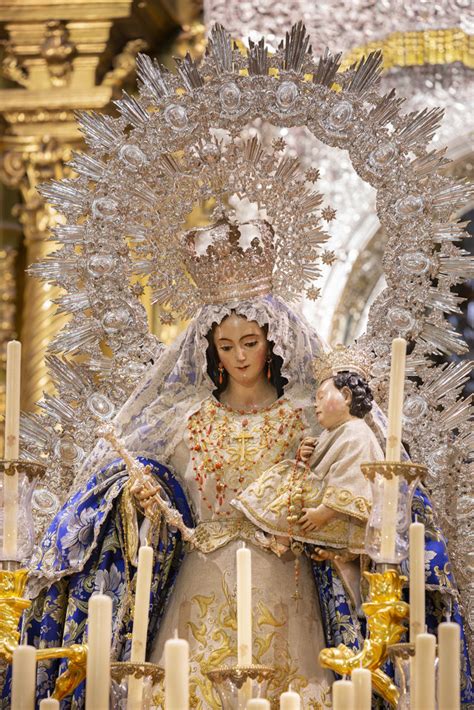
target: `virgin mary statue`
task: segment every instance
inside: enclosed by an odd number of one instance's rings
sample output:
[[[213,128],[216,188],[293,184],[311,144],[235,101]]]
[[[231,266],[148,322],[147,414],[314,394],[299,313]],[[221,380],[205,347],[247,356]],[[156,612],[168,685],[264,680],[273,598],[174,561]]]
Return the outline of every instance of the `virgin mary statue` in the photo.
[[[81,643],[87,638],[87,605],[91,595],[101,590],[113,599],[113,660],[129,658],[137,545],[146,538],[155,550],[150,608],[147,658],[160,663],[165,641],[176,631],[190,643],[192,707],[208,710],[221,707],[205,671],[237,662],[235,553],[243,542],[251,549],[253,570],[253,660],[278,669],[270,694],[273,703],[289,682],[301,694],[305,708],[331,707],[330,686],[333,676],[318,665],[319,650],[342,642],[355,649],[363,642],[365,628],[358,615],[357,592],[335,560],[314,560],[311,548],[301,559],[297,581],[292,551],[281,554],[277,541],[239,513],[230,501],[267,469],[283,459],[293,458],[303,436],[318,433],[313,413],[315,385],[312,362],[323,348],[315,332],[299,314],[273,293],[273,230],[265,219],[238,225],[223,218],[203,234],[189,233],[187,267],[205,303],[183,333],[162,354],[122,408],[114,423],[127,450],[150,468],[147,484],[132,487],[126,467],[103,440],[95,449],[83,469],[83,483],[57,514],[43,539],[34,574],[35,601],[24,631],[29,642],[39,647]],[[427,527],[429,601],[427,627],[435,628],[443,612],[440,593],[447,591],[455,601],[444,538],[434,524],[430,503],[421,489],[415,496],[414,508]],[[158,517],[151,520],[143,514],[155,494],[166,498],[188,527],[196,528],[193,546],[185,544],[179,531]],[[63,666],[55,663],[38,668],[38,698],[47,696]],[[81,684],[62,707],[83,708],[85,684]],[[383,445],[377,411],[367,420]],[[471,693],[466,666],[463,691],[466,699]],[[203,237],[208,246],[199,252],[192,250]],[[456,601],[451,614],[462,623]]]

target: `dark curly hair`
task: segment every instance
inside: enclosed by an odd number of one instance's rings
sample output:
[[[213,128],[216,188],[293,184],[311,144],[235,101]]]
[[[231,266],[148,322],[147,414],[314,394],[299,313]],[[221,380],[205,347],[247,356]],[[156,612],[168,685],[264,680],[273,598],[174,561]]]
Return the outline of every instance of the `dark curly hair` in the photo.
[[[352,399],[349,411],[351,415],[362,418],[372,409],[373,396],[369,386],[366,380],[358,374],[354,372],[345,371],[333,376],[334,385],[340,390],[344,387],[348,387],[352,394]]]
[[[221,393],[225,391],[228,384],[228,373],[224,370],[222,374],[223,383],[219,385],[219,358],[214,341],[214,333],[218,323],[214,323],[212,328],[206,336],[208,343],[209,343],[206,351],[207,367],[207,372],[216,387],[213,393],[218,400]],[[283,359],[273,353],[274,342],[267,341],[271,358],[270,367],[270,374],[271,372],[270,382],[276,389],[278,398],[284,395],[284,388],[288,381],[282,376],[281,371],[283,363]],[[263,329],[266,337],[268,331],[268,326],[264,324]]]

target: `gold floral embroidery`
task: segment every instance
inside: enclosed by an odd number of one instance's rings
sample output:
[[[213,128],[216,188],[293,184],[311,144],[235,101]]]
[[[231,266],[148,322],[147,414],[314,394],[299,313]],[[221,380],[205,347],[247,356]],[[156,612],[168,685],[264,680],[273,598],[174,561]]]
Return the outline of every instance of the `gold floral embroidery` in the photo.
[[[207,671],[225,664],[232,664],[236,662],[235,651],[235,636],[237,624],[236,599],[230,589],[225,572],[222,576],[222,586],[223,598],[213,594],[208,596],[196,595],[191,598],[191,604],[198,609],[199,624],[188,622],[188,626],[200,649],[191,658],[190,697],[190,705],[193,710],[217,710],[222,706],[210,682],[205,675]],[[297,665],[292,658],[284,635],[280,636],[279,629],[285,629],[288,622],[288,608],[282,607],[278,613],[271,610],[262,600],[258,600],[255,606],[254,619],[255,638],[253,659],[254,663],[265,663],[265,654],[272,648],[278,647],[282,650],[275,662],[277,673],[275,678],[269,685],[267,693],[272,708],[278,708],[280,694],[287,689],[289,681],[298,691],[303,691],[308,685],[308,679],[298,672]],[[309,699],[308,708],[326,708],[329,690],[321,686],[321,702],[313,698]]]
[[[324,492],[322,503],[333,509],[364,521],[368,518],[371,507],[369,501],[360,496],[354,496],[352,492],[347,490],[329,486]]]
[[[258,544],[257,528],[253,523],[244,518],[238,518],[234,519],[207,521],[201,523],[197,526],[193,540],[193,547],[204,553],[210,553],[236,539],[240,539]]]

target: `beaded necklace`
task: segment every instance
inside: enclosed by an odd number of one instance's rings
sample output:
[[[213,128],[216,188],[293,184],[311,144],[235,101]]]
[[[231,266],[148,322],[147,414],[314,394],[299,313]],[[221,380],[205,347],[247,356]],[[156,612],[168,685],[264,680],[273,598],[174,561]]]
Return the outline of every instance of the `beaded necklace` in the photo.
[[[253,411],[235,410],[215,400],[207,400],[201,409],[189,418],[188,427],[194,477],[203,502],[210,510],[214,510],[224,517],[233,515],[233,511],[218,511],[225,503],[229,494],[233,497],[240,492],[248,479],[248,474],[258,468],[263,458],[268,456],[268,467],[283,460],[291,444],[305,428],[301,414],[301,408],[294,409],[289,407],[286,400],[282,398],[265,408]],[[215,501],[209,500],[204,490],[209,478],[215,481]],[[255,415],[260,415],[257,424],[251,421]]]

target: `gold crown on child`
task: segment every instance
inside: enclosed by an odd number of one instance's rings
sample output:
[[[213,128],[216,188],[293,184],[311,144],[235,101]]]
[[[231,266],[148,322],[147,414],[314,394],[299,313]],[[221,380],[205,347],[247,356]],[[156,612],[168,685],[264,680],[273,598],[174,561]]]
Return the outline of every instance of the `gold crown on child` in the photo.
[[[203,303],[212,304],[227,303],[237,299],[247,299],[265,295],[271,292],[273,287],[272,275],[275,263],[274,230],[266,220],[253,220],[240,224],[232,222],[227,216],[223,216],[217,223],[208,227],[193,229],[186,233],[184,261],[187,269],[199,292],[199,298]]]
[[[316,380],[320,383],[342,372],[348,371],[358,374],[366,380],[370,380],[371,374],[372,358],[369,353],[360,348],[354,346],[350,347],[338,343],[331,351],[323,353],[317,357],[313,362],[313,369]]]

